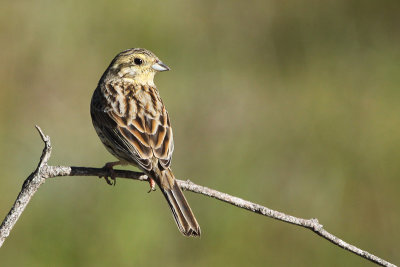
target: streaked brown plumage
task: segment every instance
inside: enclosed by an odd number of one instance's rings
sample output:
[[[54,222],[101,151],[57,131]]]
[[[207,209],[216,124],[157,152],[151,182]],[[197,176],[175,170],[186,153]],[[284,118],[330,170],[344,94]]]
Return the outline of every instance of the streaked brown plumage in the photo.
[[[91,106],[91,113],[93,124],[99,137],[110,153],[117,157],[120,161],[106,164],[109,167],[120,164],[130,164],[138,167],[157,183],[164,195],[172,211],[179,229],[185,236],[200,236],[200,228],[183,194],[178,185],[170,168],[172,155],[174,148],[173,135],[168,114],[157,90],[153,80],[156,72],[170,70],[153,53],[145,49],[135,48],[121,52],[115,57],[101,78],[92,97]]]

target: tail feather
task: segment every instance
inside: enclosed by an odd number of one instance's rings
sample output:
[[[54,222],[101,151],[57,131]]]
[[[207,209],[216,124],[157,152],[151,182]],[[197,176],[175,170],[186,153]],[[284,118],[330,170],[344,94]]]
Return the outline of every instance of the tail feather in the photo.
[[[163,183],[159,184],[160,188],[164,195],[171,209],[174,218],[179,230],[183,235],[188,236],[200,236],[201,232],[200,227],[187,201],[177,183],[174,178],[169,185],[171,186],[167,186]],[[170,171],[169,174],[174,175]]]

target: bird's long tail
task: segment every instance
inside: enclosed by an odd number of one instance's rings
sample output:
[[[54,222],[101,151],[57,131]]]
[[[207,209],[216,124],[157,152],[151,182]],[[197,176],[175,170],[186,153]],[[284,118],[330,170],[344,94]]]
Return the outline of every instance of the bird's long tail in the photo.
[[[161,172],[159,181],[156,181],[164,195],[170,207],[179,230],[183,235],[188,236],[200,236],[201,232],[200,227],[188,203],[176,181],[172,172],[170,169],[168,169],[162,172]]]

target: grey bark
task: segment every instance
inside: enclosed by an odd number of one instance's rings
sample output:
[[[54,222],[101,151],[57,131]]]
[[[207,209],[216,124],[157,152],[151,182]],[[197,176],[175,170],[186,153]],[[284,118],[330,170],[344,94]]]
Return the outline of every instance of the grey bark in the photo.
[[[63,176],[95,176],[102,177],[109,176],[109,170],[102,168],[97,168],[65,166],[49,166],[48,161],[51,155],[52,148],[49,136],[44,135],[40,127],[36,126],[39,133],[45,144],[38,166],[34,172],[26,179],[18,196],[14,204],[6,217],[0,227],[0,247],[1,247],[32,197],[43,183],[49,178],[53,178]],[[225,202],[240,208],[275,219],[309,229],[315,233],[336,245],[355,254],[381,266],[397,266],[344,241],[325,230],[316,218],[310,219],[305,219],[296,217],[282,213],[243,199],[202,186],[195,184],[188,180],[177,180],[182,189],[214,198]],[[144,173],[138,172],[118,170],[114,170],[116,177],[131,179],[142,181],[148,181],[148,177]]]

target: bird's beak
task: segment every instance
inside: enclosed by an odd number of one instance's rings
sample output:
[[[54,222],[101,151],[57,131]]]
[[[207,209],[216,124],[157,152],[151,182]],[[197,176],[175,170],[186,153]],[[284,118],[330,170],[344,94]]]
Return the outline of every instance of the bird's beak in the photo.
[[[170,70],[170,68],[162,62],[161,61],[157,61],[156,63],[152,65],[152,68],[157,71],[166,71]]]

